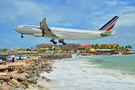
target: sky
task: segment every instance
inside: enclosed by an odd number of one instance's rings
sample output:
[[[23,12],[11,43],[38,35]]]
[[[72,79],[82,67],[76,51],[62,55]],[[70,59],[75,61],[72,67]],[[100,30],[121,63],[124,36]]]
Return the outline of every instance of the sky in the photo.
[[[49,38],[42,37],[38,38],[30,35],[24,35],[24,38],[21,38],[21,34],[16,32],[15,32],[14,28],[19,25],[32,25],[39,26],[40,20],[41,22],[43,18],[46,18],[47,25],[50,27],[56,27],[74,29],[86,30],[90,30],[90,31],[98,29],[100,27],[113,16],[119,16],[119,18],[116,23],[116,24],[112,30],[112,32],[118,34],[115,36],[110,37],[94,40],[83,41],[69,40],[65,40],[66,43],[72,43],[85,45],[88,44],[111,44],[116,43],[121,45],[119,46],[123,46],[130,45],[135,49],[135,41],[134,43],[135,35],[135,0],[3,0],[0,4],[0,28],[1,26],[0,33],[0,48],[10,48],[14,47],[25,48],[35,47],[37,44],[46,43],[51,43]]]

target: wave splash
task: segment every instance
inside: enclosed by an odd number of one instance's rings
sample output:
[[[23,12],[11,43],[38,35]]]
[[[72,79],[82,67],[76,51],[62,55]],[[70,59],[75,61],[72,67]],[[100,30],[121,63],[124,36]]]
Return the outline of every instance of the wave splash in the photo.
[[[117,70],[113,70],[100,68],[101,65],[99,64],[95,65],[88,61],[92,60],[93,56],[83,56],[75,54],[73,54],[72,58],[68,59],[58,60],[57,59],[53,65],[54,71],[49,74],[47,73],[41,74],[41,75],[46,77],[54,81],[50,82],[47,82],[43,80],[39,81],[38,83],[47,87],[51,90],[115,90],[134,90],[135,88],[135,75],[123,74],[119,71]]]

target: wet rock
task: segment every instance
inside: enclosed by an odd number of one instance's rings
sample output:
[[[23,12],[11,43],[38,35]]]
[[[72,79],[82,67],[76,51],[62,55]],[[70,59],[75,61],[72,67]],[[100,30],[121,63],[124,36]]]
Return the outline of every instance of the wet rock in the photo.
[[[0,90],[10,90],[10,87],[8,86],[2,86],[1,85]]]
[[[20,70],[20,73],[24,73],[26,71],[24,70]]]
[[[43,79],[48,79],[44,76],[40,77]]]
[[[9,82],[10,81],[10,77],[3,77],[2,80],[6,82]]]
[[[11,87],[10,90],[25,90],[23,89],[13,87]]]
[[[37,84],[37,80],[35,78],[31,78],[26,80],[30,83]]]
[[[26,89],[25,85],[18,85],[15,87],[22,89]]]
[[[5,82],[2,80],[0,80],[0,84],[3,84]]]
[[[47,82],[50,82],[52,80],[50,79],[46,79]]]
[[[21,74],[23,75],[27,78],[29,78],[31,76],[26,73]]]
[[[44,86],[40,85],[36,85],[40,88],[44,88]]]
[[[16,86],[18,83],[18,81],[14,79],[13,79],[8,82]]]
[[[25,81],[26,80],[21,77],[18,77],[17,80],[19,82]]]
[[[14,86],[12,83],[8,82],[9,87],[10,86]]]
[[[25,85],[26,88],[28,88],[28,83],[27,82],[23,82],[20,84]]]

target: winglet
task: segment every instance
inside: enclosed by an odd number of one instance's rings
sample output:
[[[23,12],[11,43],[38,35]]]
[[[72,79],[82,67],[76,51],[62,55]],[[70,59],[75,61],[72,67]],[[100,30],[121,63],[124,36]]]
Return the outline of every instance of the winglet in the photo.
[[[102,26],[97,30],[104,31],[110,31],[114,26],[116,22],[119,17],[120,16],[115,16],[113,17]]]

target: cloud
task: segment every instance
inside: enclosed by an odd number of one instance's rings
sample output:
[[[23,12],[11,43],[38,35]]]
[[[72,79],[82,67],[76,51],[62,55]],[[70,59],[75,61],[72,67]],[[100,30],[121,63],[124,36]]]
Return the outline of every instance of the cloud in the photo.
[[[128,43],[134,45],[135,47],[135,43],[133,41],[135,37],[134,33],[135,33],[134,27],[135,19],[135,1],[133,0],[56,0],[58,1],[50,0],[5,0],[0,3],[0,10],[1,14],[0,15],[0,25],[2,29],[0,33],[5,33],[6,35],[1,34],[3,35],[0,36],[1,40],[0,40],[3,44],[0,45],[1,47],[5,46],[9,47],[8,46],[9,43],[12,47],[16,45],[21,48],[22,47],[29,47],[42,43],[49,43],[50,39],[46,38],[38,38],[31,36],[27,36],[23,39],[20,38],[20,34],[16,33],[13,29],[18,25],[26,24],[31,25],[39,25],[39,23],[45,16],[48,26],[53,27],[57,27],[75,29],[89,30],[88,29],[94,30],[100,27],[101,26],[113,16],[117,15],[120,16],[115,26],[112,30],[114,33],[118,34],[117,36],[105,38],[97,40],[84,41],[64,40],[68,43],[72,42],[79,43],[87,44],[96,43],[117,43],[125,45]],[[16,42],[20,42],[21,43],[16,43]],[[30,43],[25,43],[25,42],[29,42]]]
[[[122,4],[123,5],[127,5],[129,3],[126,1],[120,1],[116,0],[118,1],[114,0],[116,1],[106,1],[107,4],[111,6],[114,6]]]

